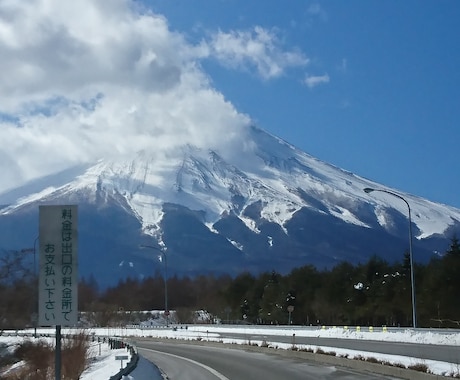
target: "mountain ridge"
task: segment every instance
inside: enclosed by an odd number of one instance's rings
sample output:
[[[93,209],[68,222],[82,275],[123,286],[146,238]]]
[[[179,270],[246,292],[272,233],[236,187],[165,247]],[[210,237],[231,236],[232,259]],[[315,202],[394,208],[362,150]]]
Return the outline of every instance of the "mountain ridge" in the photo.
[[[0,210],[0,225],[9,230],[15,229],[7,224],[23,213],[34,213],[37,205],[68,202],[78,204],[92,216],[83,219],[89,232],[92,218],[99,220],[98,213],[112,215],[119,225],[114,226],[113,221],[107,220],[104,241],[106,247],[113,252],[112,268],[117,260],[129,262],[128,256],[142,264],[146,254],[138,249],[142,240],[159,248],[166,247],[170,253],[183,259],[181,273],[186,273],[187,269],[236,273],[240,270],[263,270],[275,265],[286,270],[299,265],[310,263],[329,266],[341,261],[363,260],[377,246],[390,250],[393,254],[379,253],[394,258],[401,256],[407,241],[407,207],[402,201],[378,192],[371,196],[362,191],[366,187],[394,191],[407,199],[412,211],[413,231],[416,245],[425,260],[436,251],[442,252],[448,235],[460,230],[460,210],[397,191],[321,161],[256,127],[251,127],[248,133],[249,138],[245,147],[233,156],[225,157],[213,149],[199,149],[188,144],[175,151],[155,152],[139,151],[135,156],[116,160],[101,160],[93,165],[84,165],[69,171],[71,180],[59,181],[59,177],[48,177],[48,183],[62,185],[45,187],[43,181],[38,181],[40,191],[23,196]],[[110,240],[111,230],[118,231],[124,225],[123,214],[128,220],[130,238],[113,248]],[[2,236],[3,248],[12,248],[21,241]],[[92,257],[98,257],[97,252],[92,252]],[[135,276],[147,276],[138,272]],[[8,197],[15,193],[10,191]]]

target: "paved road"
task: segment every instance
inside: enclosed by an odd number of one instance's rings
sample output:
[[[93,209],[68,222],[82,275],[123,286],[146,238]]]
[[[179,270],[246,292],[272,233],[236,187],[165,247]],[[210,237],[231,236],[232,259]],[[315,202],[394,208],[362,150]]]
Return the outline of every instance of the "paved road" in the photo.
[[[243,350],[215,347],[197,346],[189,344],[152,341],[153,340],[143,340],[137,342],[139,353],[145,358],[153,362],[167,374],[169,380],[277,380],[281,379],[298,380],[361,380],[394,379],[396,378],[372,374],[362,374],[350,370],[329,365],[322,365],[293,357],[288,357],[264,353],[250,352]]]
[[[129,374],[128,378],[136,380],[163,380],[162,374],[156,366],[151,362],[144,358],[145,357],[140,356],[138,363],[135,369]]]
[[[460,363],[460,346],[423,344],[362,340],[332,338],[310,337],[302,337],[296,336],[293,341],[293,337],[275,335],[271,336],[266,334],[252,334],[222,333],[218,332],[222,337],[246,340],[264,340],[268,342],[291,343],[306,345],[317,346],[323,346],[361,351],[373,352],[431,360],[443,361],[453,363]]]

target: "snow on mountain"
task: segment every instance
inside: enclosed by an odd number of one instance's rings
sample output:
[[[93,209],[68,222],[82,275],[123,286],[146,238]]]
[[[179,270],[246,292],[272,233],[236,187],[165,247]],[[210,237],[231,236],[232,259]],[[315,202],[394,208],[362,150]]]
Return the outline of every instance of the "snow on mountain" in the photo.
[[[347,222],[363,226],[368,225],[360,219],[359,211],[362,202],[376,204],[375,213],[382,226],[392,222],[385,219],[385,209],[397,209],[403,216],[407,214],[406,205],[390,196],[374,193],[375,197],[371,197],[363,192],[364,187],[371,187],[392,190],[320,161],[297,149],[283,141],[260,130],[254,129],[256,147],[246,159],[256,165],[246,168],[245,175],[229,164],[218,162],[221,166],[216,165],[216,154],[211,151],[210,157],[206,157],[202,154],[199,161],[188,162],[187,173],[190,181],[187,186],[181,182],[180,188],[193,196],[200,193],[206,195],[197,209],[206,209],[209,215],[220,215],[224,211],[236,210],[230,202],[230,195],[243,196],[247,204],[260,200],[264,203],[261,215],[264,219],[283,225],[297,211],[303,207],[319,208]],[[460,220],[460,210],[431,202],[409,194],[400,193],[408,200],[412,208],[414,221],[420,231],[419,239],[443,232],[456,221]],[[222,201],[217,204],[210,204],[207,198],[209,194]],[[232,173],[231,178],[225,177],[226,173]],[[224,172],[224,176],[215,176]]]
[[[387,210],[395,209],[403,215],[407,215],[407,205],[389,195],[375,192],[371,196],[362,192],[365,187],[393,190],[318,160],[260,129],[252,128],[253,150],[242,152],[247,166],[243,171],[211,150],[201,150],[188,145],[178,152],[166,152],[161,159],[145,151],[139,152],[135,158],[118,161],[100,161],[69,182],[59,187],[46,187],[35,193],[22,197],[1,213],[7,214],[26,204],[68,193],[85,190],[94,199],[97,189],[104,189],[107,194],[121,194],[141,222],[145,231],[157,231],[163,215],[162,204],[166,202],[180,204],[192,210],[204,211],[205,223],[212,225],[225,213],[235,213],[251,230],[258,231],[251,219],[244,216],[245,207],[256,202],[262,202],[261,217],[266,220],[283,226],[301,207],[307,207],[331,214],[345,222],[367,227],[368,223],[361,218],[360,210],[365,202],[373,205],[375,215],[381,226],[391,228],[393,221]],[[445,205],[439,204],[408,194],[397,192],[406,198],[411,206],[413,220],[419,231],[417,238],[425,238],[435,234],[441,234],[456,222],[460,222],[460,210]]]
[[[213,249],[223,255],[220,261],[228,263],[235,254],[232,249],[242,252],[256,266],[265,251],[277,252],[278,260],[287,259],[282,255],[302,256],[302,263],[323,256],[338,260],[371,254],[357,251],[370,249],[377,239],[383,240],[383,233],[389,234],[402,243],[407,241],[407,206],[403,201],[382,192],[367,194],[362,190],[368,187],[396,192],[404,197],[411,206],[414,235],[419,241],[440,236],[446,240],[448,234],[460,230],[460,210],[391,189],[321,161],[258,128],[251,127],[248,134],[249,139],[239,153],[227,156],[214,149],[201,149],[187,144],[180,149],[150,152],[146,150],[140,151],[133,157],[122,157],[116,160],[101,160],[92,166],[73,169],[71,181],[63,181],[63,174],[36,183],[35,192],[29,185],[28,194],[18,190],[19,198],[0,210],[0,217],[5,218],[34,205],[60,202],[85,203],[99,207],[117,207],[137,220],[143,234],[152,237],[160,244],[167,228],[187,240],[180,244],[178,236],[170,239],[183,254],[195,244],[197,254],[207,248],[199,245],[215,236],[225,240],[213,240],[216,245]],[[434,249],[442,250],[438,243],[422,248],[427,252]],[[0,204],[4,204],[15,192],[0,197]],[[191,244],[188,229],[192,229],[197,242]],[[187,219],[187,226],[177,227]],[[385,238],[389,247],[393,240]],[[297,265],[292,257],[291,267]],[[183,213],[190,209],[192,214]],[[344,258],[339,255],[350,255]]]

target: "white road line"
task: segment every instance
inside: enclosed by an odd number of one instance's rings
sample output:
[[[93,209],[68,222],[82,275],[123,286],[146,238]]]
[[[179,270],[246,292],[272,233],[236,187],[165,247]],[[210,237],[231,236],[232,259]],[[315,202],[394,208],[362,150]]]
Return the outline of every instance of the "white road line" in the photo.
[[[151,349],[146,348],[142,348],[140,349],[145,350],[157,353],[163,355],[168,355],[168,356],[184,360],[194,364],[195,365],[199,366],[210,372],[211,374],[215,375],[218,379],[223,380],[230,380],[225,376],[212,368],[206,365],[191,359],[173,354]]]

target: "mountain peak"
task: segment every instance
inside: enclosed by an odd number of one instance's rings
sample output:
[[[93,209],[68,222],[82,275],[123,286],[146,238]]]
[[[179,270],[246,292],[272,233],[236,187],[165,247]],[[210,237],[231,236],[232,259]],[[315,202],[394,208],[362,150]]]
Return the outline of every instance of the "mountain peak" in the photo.
[[[184,246],[188,238],[198,247],[206,251],[213,246],[221,252],[229,252],[223,261],[230,265],[229,257],[237,257],[236,262],[253,267],[260,265],[260,257],[268,252],[277,252],[276,263],[288,252],[289,259],[281,262],[287,267],[311,260],[332,262],[351,259],[372,253],[377,236],[400,247],[406,243],[407,205],[384,192],[368,195],[362,190],[367,187],[393,190],[321,161],[297,149],[288,143],[257,128],[250,128],[249,139],[239,154],[224,155],[214,149],[201,149],[188,144],[176,150],[150,152],[143,150],[130,157],[100,161],[89,167],[82,167],[72,172],[71,180],[62,178],[62,172],[46,181],[55,186],[43,186],[36,191],[21,197],[0,212],[3,217],[16,214],[35,205],[68,202],[91,206],[95,211],[119,209],[137,226],[137,240],[152,238],[158,242],[169,243],[168,250],[184,253],[193,250],[193,246]],[[460,210],[445,205],[437,204],[409,194],[398,192],[411,205],[415,236],[419,241],[426,255],[441,243],[434,240],[460,227]],[[213,241],[209,246],[201,244],[207,240]]]

